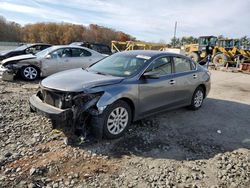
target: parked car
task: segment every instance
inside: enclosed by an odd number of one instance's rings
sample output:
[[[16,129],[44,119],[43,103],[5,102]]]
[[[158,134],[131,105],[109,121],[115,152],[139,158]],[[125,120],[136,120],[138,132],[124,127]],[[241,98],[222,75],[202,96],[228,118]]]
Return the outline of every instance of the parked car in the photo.
[[[111,55],[112,53],[110,47],[107,45],[99,43],[95,43],[83,42],[74,42],[69,45],[75,45],[89,48],[90,49],[94,50],[102,54]]]
[[[53,46],[49,44],[39,43],[35,43],[33,44],[24,44],[20,46],[13,50],[3,51],[0,52],[0,61],[5,59],[8,58],[15,56],[27,54],[34,54],[43,50],[47,48]]]
[[[93,50],[87,48],[76,46],[66,46],[61,45],[59,46],[53,46],[44,50],[40,52],[35,55],[26,55],[18,56],[10,58],[3,60],[1,66],[0,71],[4,72],[4,71],[15,75],[20,74],[23,79],[30,80],[36,80],[39,76],[44,77],[48,76],[57,72],[75,68],[87,67],[96,62],[104,58],[105,56]]]
[[[210,89],[210,73],[204,68],[187,57],[182,55],[156,51],[136,51],[119,52],[100,61],[86,69],[74,69],[55,74],[43,80],[39,92],[30,98],[30,106],[33,111],[48,117],[54,121],[73,122],[70,126],[85,126],[84,122],[88,120],[80,121],[84,117],[89,117],[90,125],[94,134],[101,136],[103,135],[108,138],[116,138],[121,136],[127,129],[132,122],[161,111],[167,110],[179,107],[188,106],[193,110],[197,110],[202,106],[203,100],[207,95]]]

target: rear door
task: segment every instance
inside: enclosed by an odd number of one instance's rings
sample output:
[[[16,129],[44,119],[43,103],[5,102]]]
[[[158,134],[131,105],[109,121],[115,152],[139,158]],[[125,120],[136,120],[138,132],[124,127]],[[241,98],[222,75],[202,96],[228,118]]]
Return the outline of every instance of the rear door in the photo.
[[[177,101],[177,105],[182,105],[191,103],[191,99],[194,91],[197,86],[198,86],[199,82],[198,74],[196,68],[195,64],[189,59],[182,56],[175,56],[173,57],[174,69],[174,78],[176,87],[175,96]]]
[[[71,49],[72,51],[72,58],[68,68],[83,68],[81,67],[85,68],[89,66],[90,65],[95,62],[95,60],[92,53],[89,51],[84,49],[78,48],[73,48]]]
[[[142,76],[140,80],[139,89],[140,109],[140,113],[142,116],[145,112],[147,114],[153,112],[155,111],[153,110],[161,110],[161,107],[165,109],[171,107],[175,102],[175,94],[176,90],[175,85],[175,81],[173,80],[173,76],[172,72],[173,72],[172,58],[169,56],[165,56],[157,59],[149,66],[145,72],[145,73],[149,72],[153,72],[159,74],[160,77],[157,79],[147,79]]]

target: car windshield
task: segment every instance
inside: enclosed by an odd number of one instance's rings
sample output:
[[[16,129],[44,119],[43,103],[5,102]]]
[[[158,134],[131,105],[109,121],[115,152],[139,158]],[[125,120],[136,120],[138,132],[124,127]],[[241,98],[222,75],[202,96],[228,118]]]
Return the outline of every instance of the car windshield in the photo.
[[[118,53],[110,56],[102,60],[88,68],[87,71],[91,71],[95,72],[99,74],[109,75],[121,77],[127,77],[131,76],[137,72],[144,64],[150,57],[141,55],[130,55],[122,54]]]
[[[22,45],[16,48],[15,50],[18,51],[24,50],[32,45],[28,44],[25,44],[23,45]]]

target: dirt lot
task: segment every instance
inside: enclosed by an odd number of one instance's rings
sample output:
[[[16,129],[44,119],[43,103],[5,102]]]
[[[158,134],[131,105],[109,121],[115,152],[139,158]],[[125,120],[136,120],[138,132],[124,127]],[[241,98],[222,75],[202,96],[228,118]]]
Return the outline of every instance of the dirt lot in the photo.
[[[66,145],[64,133],[52,130],[50,121],[29,112],[28,99],[30,95],[36,92],[38,84],[18,81],[14,82],[0,82],[0,187],[113,187],[235,187],[250,187],[250,75],[238,73],[232,73],[216,71],[212,71],[212,89],[202,108],[198,111],[190,111],[185,108],[163,113],[133,124],[125,136],[116,140],[103,140],[99,142],[92,141],[87,143],[80,140],[71,145]]]

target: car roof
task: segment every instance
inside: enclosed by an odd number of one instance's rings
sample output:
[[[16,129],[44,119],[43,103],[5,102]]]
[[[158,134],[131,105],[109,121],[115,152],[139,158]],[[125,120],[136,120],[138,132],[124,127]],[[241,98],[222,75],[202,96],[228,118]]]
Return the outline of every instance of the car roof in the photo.
[[[100,53],[86,47],[84,47],[76,45],[55,45],[50,48],[54,48],[52,49],[55,50],[62,48],[77,48],[86,50],[92,53],[94,53],[98,54]]]
[[[27,45],[31,46],[36,45],[48,45],[53,46],[51,44],[43,43],[25,43],[22,45]]]
[[[76,45],[54,45],[52,46],[54,49],[65,48],[77,48],[88,49],[89,51],[89,48],[83,47]]]
[[[171,55],[180,56],[187,57],[180,54],[163,51],[151,50],[132,50],[130,51],[125,51],[119,52],[117,53],[122,53],[126,55],[126,54],[129,55],[140,55],[147,56],[152,57],[150,58],[157,57],[163,55]]]

